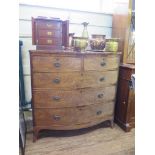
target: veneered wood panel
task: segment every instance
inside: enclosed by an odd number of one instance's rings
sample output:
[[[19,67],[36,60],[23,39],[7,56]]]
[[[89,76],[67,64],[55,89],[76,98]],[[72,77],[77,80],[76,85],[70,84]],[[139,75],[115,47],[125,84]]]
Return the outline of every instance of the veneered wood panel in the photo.
[[[81,84],[81,87],[104,87],[109,85],[116,84],[117,82],[117,70],[113,71],[99,72],[96,71],[84,72]]]
[[[89,70],[99,71],[110,70],[118,68],[119,62],[118,64],[119,60],[119,57],[115,56],[109,57],[111,56],[106,57],[102,56],[90,57],[92,56],[88,56],[84,58],[84,68],[86,71]]]
[[[49,88],[57,88],[62,89],[69,88],[71,89],[80,88],[81,84],[81,76],[80,72],[69,73],[69,72],[67,73],[38,73],[34,73],[33,76],[33,88],[35,89],[39,88],[38,89],[42,88],[40,89]]]
[[[64,57],[54,56],[56,57],[52,56],[33,56],[32,59],[32,68],[33,72],[58,72],[75,71],[80,71],[81,69],[81,58],[75,57]]]
[[[35,113],[34,111],[36,125],[57,125],[67,125],[75,124],[73,125],[79,124],[91,122],[90,120],[91,120],[104,117],[106,115],[113,115],[113,112],[114,102],[110,102],[106,103],[98,104],[93,105],[77,107],[76,108],[72,108],[60,109],[62,108],[54,109],[35,109]]]

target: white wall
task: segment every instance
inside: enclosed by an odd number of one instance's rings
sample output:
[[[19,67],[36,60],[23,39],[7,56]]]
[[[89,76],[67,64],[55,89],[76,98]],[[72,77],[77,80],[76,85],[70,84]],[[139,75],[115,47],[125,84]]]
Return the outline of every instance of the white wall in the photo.
[[[81,36],[83,28],[84,27],[80,24],[83,22],[89,22],[88,29],[89,36],[91,36],[91,34],[105,34],[107,38],[111,37],[112,27],[112,16],[111,14],[99,13],[82,11],[78,11],[65,9],[62,9],[47,7],[38,6],[21,4],[19,6],[19,39],[23,41],[23,51],[22,49],[23,63],[24,77],[25,83],[26,99],[28,103],[31,99],[31,92],[30,69],[29,54],[29,50],[31,49],[35,49],[35,46],[32,45],[32,40],[31,17],[43,16],[50,17],[58,17],[62,19],[62,20],[66,20],[66,19],[70,21],[69,28],[69,32],[71,33],[75,33],[75,36]]]

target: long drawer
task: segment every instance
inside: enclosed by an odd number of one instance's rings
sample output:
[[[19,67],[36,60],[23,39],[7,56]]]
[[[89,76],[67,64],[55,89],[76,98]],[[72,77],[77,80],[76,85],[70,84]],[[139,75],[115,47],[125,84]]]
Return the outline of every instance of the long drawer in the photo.
[[[114,106],[114,102],[107,102],[109,103],[96,104],[87,106],[72,108],[67,108],[59,109],[61,108],[55,109],[35,109],[34,112],[35,121],[35,125],[42,126],[50,125],[52,124],[61,125],[80,124],[89,122],[94,119],[99,119],[106,116],[107,115],[113,115]]]
[[[100,87],[107,86],[113,84],[115,84],[117,81],[117,71],[109,71],[105,72],[84,72],[82,76],[80,72],[68,73],[33,73],[33,88],[76,88],[82,88],[89,87],[87,88],[94,87]]]
[[[84,70],[93,70],[102,71],[107,70],[114,69],[118,68],[119,62],[118,64],[119,60],[119,57],[115,56],[95,56],[97,57],[86,56],[84,59]]]
[[[34,107],[37,108],[58,108],[69,107],[73,107],[85,105],[88,105],[96,103],[102,103],[106,101],[110,101],[114,100],[115,96],[115,90],[116,90],[115,86],[109,86],[111,87],[107,87],[96,89],[90,88],[92,89],[71,90],[73,91],[61,90],[47,90],[33,91],[33,97]]]
[[[52,56],[46,57],[48,56],[33,56],[32,59],[32,71],[35,72],[58,72],[75,71],[80,71],[81,69],[81,59],[77,57],[61,57],[57,56],[57,57]]]

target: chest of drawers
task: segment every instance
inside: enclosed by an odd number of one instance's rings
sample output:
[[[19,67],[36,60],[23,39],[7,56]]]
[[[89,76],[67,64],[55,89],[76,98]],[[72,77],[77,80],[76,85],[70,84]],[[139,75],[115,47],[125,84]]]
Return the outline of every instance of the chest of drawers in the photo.
[[[62,49],[62,45],[63,46],[67,47],[68,45],[68,39],[69,21],[63,21],[58,19],[54,19],[38,18],[32,18],[32,41],[33,45],[36,45],[36,48],[41,50],[44,49]]]
[[[34,137],[34,141],[37,139],[39,131],[43,129],[62,130],[70,130],[84,128],[92,126],[100,123],[106,120],[110,120],[112,126],[114,114],[114,108],[116,89],[118,73],[119,59],[119,55],[114,54],[110,53],[88,53],[77,53],[67,51],[63,52],[38,51],[30,51],[31,71],[32,91],[33,113]]]

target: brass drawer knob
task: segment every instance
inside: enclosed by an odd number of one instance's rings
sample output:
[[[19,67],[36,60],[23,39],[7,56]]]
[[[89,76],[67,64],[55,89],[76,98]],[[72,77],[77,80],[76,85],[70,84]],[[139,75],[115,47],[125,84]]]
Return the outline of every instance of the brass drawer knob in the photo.
[[[50,44],[52,43],[52,40],[47,40],[47,43]]]
[[[55,78],[53,81],[53,83],[59,84],[60,83],[60,79],[59,78]]]
[[[102,82],[106,79],[103,77],[101,77],[100,80]]]
[[[100,110],[95,113],[98,115],[102,114],[102,111]]]
[[[61,65],[59,62],[55,62],[54,65],[57,69],[58,68],[62,66]]]
[[[103,94],[98,94],[98,98],[102,98],[103,96]]]
[[[59,121],[61,118],[62,117],[58,115],[54,115],[53,118],[55,121]]]
[[[106,66],[106,63],[105,62],[101,62],[100,66],[101,65],[102,66]]]
[[[49,36],[53,35],[52,34],[52,32],[48,31],[47,34]]]
[[[52,99],[58,101],[61,99],[59,96],[53,96]]]

